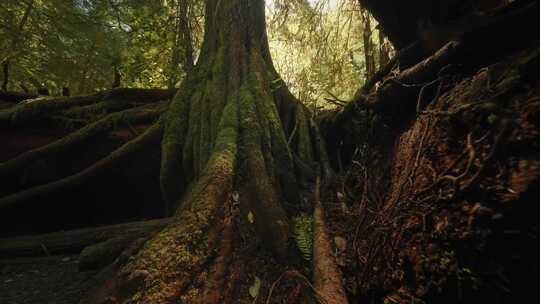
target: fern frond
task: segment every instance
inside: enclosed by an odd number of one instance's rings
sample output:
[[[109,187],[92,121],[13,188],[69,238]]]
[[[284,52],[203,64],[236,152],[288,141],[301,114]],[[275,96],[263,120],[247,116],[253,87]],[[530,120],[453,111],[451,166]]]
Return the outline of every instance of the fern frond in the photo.
[[[309,261],[312,259],[313,235],[313,219],[310,215],[303,214],[294,218],[293,217],[294,229],[294,237],[298,248],[302,254],[303,258]]]

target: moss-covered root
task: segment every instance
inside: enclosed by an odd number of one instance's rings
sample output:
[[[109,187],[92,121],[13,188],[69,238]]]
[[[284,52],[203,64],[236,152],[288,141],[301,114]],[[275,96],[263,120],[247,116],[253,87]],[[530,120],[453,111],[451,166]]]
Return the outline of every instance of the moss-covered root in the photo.
[[[190,100],[193,89],[192,85],[197,78],[190,78],[184,82],[180,91],[174,98],[163,117],[164,131],[163,138],[161,144],[161,159],[160,182],[161,190],[163,198],[166,203],[166,207],[165,214],[170,215],[174,212],[177,203],[184,191],[188,181],[185,176],[182,164],[182,155],[185,135],[189,124],[189,116]]]
[[[204,171],[185,198],[181,206],[177,211],[174,222],[149,241],[137,255],[119,271],[116,277],[117,284],[115,290],[108,290],[101,300],[108,298],[114,298],[121,303],[127,302],[132,303],[219,303],[222,280],[232,248],[231,240],[232,236],[231,225],[232,220],[228,213],[230,209],[231,195],[236,170],[237,140],[237,129],[236,104],[231,104],[228,115],[223,117],[220,123],[220,130],[210,159]],[[212,283],[216,286],[206,286]]]
[[[241,208],[244,215],[251,214],[250,218],[264,244],[275,253],[282,257],[286,256],[287,244],[289,233],[288,219],[279,198],[278,189],[282,189],[281,193],[285,199],[296,200],[292,202],[297,204],[297,191],[289,191],[289,198],[285,190],[280,184],[289,188],[295,186],[294,173],[291,156],[273,102],[259,99],[256,94],[261,92],[256,84],[247,82],[241,89],[239,101],[241,134],[240,162],[240,186]]]
[[[348,301],[344,291],[342,280],[342,276],[335,259],[334,252],[325,222],[323,207],[319,199],[319,180],[317,180],[316,198],[313,218],[314,218],[313,226],[314,230],[313,257],[313,274],[314,286],[323,299],[324,298],[328,304],[346,304]]]
[[[57,157],[58,153],[68,153],[72,150],[88,142],[97,136],[109,131],[119,124],[134,124],[155,121],[161,113],[164,107],[157,107],[145,109],[144,107],[140,107],[111,114],[76,131],[60,139],[42,147],[28,151],[10,160],[0,164],[0,181],[6,178],[13,179],[21,179],[25,174],[24,168],[37,161],[45,164],[51,158]]]
[[[1,198],[0,199],[0,208],[28,202],[38,202],[37,198],[41,197],[59,190],[66,189],[88,182],[91,179],[116,166],[121,162],[150,145],[159,144],[162,132],[162,127],[160,121],[148,129],[141,135],[112,152],[111,154],[78,173],[68,177],[46,184],[32,188]]]
[[[139,102],[152,102],[170,99],[174,94],[175,90],[141,89],[117,88],[112,90],[99,92],[91,95],[70,97],[42,98],[27,100],[7,109],[0,110],[0,126],[16,126],[32,122],[47,117],[51,117],[55,114],[65,110],[111,101],[117,103],[131,104]]]

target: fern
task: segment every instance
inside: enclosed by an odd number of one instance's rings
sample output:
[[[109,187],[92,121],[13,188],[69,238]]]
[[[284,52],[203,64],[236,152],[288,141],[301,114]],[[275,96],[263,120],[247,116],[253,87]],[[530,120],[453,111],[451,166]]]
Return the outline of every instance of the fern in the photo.
[[[313,220],[311,216],[304,214],[293,218],[294,228],[294,237],[298,248],[302,254],[303,258],[309,261],[312,259],[313,235]]]

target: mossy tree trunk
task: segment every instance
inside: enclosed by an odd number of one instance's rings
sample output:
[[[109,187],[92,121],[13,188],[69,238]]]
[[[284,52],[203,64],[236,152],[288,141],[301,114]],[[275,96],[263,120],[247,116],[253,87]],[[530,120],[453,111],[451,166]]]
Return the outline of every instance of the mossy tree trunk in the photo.
[[[147,243],[136,256],[118,270],[115,275],[96,296],[122,302],[130,299],[138,303],[220,303],[235,287],[227,277],[239,240],[238,222],[254,232],[253,242],[258,241],[278,258],[287,257],[290,234],[289,218],[301,208],[299,189],[313,173],[316,153],[311,139],[310,118],[305,108],[294,99],[273,67],[266,36],[264,0],[207,0],[205,37],[199,61],[180,89],[163,118],[164,131],[162,145],[161,188],[175,221]]]

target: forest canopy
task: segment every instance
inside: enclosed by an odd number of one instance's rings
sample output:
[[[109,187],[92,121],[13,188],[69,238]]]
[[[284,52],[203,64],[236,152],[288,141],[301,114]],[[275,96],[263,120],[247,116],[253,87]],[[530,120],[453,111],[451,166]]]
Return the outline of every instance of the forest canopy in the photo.
[[[43,1],[35,0],[24,1],[9,0],[0,2],[0,36],[4,37],[0,46],[1,60],[8,65],[8,79],[6,89],[12,91],[36,92],[45,88],[53,95],[61,95],[64,87],[73,95],[86,94],[110,88],[115,81],[121,81],[121,86],[144,88],[167,88],[178,87],[186,73],[195,62],[200,51],[204,28],[204,0],[166,0],[162,1],[118,0]],[[366,23],[366,13],[355,0],[326,0],[292,1],[277,0],[266,2],[269,41],[276,68],[295,95],[308,104],[326,105],[324,98],[347,100],[351,98],[358,84],[365,80],[366,49],[373,61],[379,61],[379,46],[383,47],[382,57],[389,57],[390,47],[383,35],[378,33],[376,22],[372,18]],[[367,25],[369,36],[364,37]],[[370,43],[364,44],[363,39],[368,39]]]

